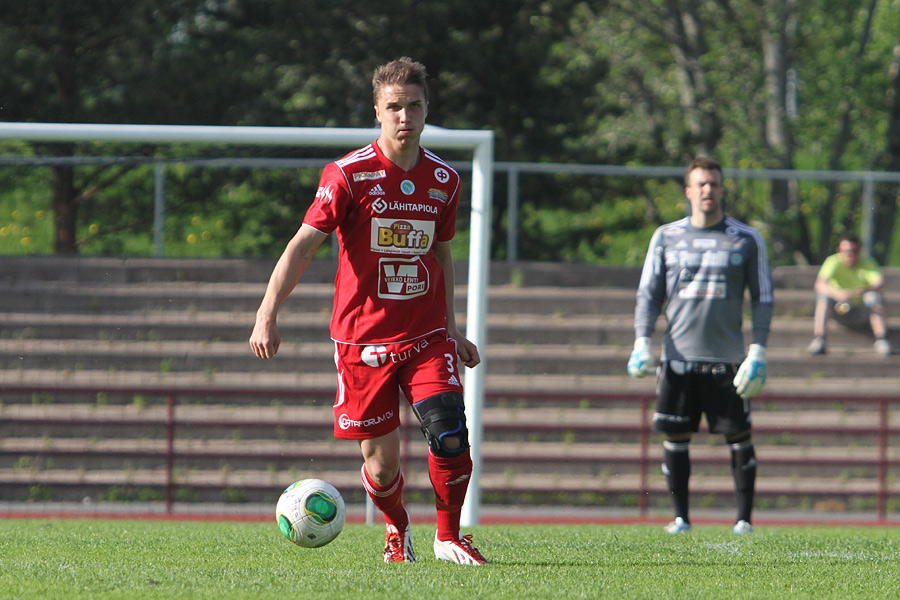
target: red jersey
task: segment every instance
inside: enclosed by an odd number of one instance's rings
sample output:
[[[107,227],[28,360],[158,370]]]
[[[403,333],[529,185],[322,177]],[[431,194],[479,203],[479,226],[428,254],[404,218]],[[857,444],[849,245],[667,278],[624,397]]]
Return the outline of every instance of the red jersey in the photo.
[[[460,182],[458,173],[434,154],[422,148],[420,161],[411,171],[404,171],[386,158],[375,142],[325,166],[315,199],[302,222],[326,234],[336,231],[340,250],[330,337],[340,343],[361,344],[397,342],[415,339],[447,327],[447,311],[443,271],[432,250],[434,242],[448,242],[454,237]]]

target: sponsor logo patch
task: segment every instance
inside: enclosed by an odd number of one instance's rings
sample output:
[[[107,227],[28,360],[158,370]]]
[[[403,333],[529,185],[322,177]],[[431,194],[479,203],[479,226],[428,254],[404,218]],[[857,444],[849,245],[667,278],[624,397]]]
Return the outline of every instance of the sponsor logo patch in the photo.
[[[376,184],[368,193],[369,196],[382,196],[386,194],[380,184]]]
[[[449,200],[449,196],[445,191],[433,188],[428,189],[428,196],[430,199],[437,200],[443,203],[445,203]]]
[[[410,219],[396,219],[372,218],[370,247],[373,252],[409,255],[418,255],[425,254],[430,248],[433,242],[435,225],[433,221],[425,221]]]
[[[354,182],[356,182],[381,179],[386,177],[386,172],[383,170],[377,170],[379,171],[365,172],[361,172],[353,173],[352,177]]]
[[[389,358],[389,352],[384,345],[374,346],[370,345],[365,347],[361,353],[361,358],[364,363],[372,367],[379,367],[385,365]]]
[[[361,420],[354,420],[345,414],[341,414],[338,419],[339,426],[343,431],[351,428],[362,429],[376,426],[388,421],[393,418],[394,414],[392,410],[385,413],[377,417]]]
[[[403,300],[425,295],[429,289],[429,274],[427,270],[418,258],[409,259],[395,258],[382,258],[379,262],[379,271],[378,294],[379,298]]]

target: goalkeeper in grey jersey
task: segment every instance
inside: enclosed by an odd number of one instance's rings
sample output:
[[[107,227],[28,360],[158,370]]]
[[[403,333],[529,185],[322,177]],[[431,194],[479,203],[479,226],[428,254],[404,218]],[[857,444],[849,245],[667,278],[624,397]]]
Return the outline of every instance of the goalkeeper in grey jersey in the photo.
[[[749,399],[761,391],[766,379],[766,346],[772,314],[773,295],[766,245],[758,231],[724,214],[722,204],[724,193],[721,164],[711,159],[698,157],[687,169],[685,193],[691,204],[691,216],[659,227],[652,237],[640,280],[635,311],[636,342],[627,366],[630,376],[643,377],[655,369],[649,342],[659,313],[665,308],[667,324],[658,374],[657,405],[653,417],[654,429],[664,432],[664,470],[675,511],[675,520],[665,528],[671,533],[690,531],[688,482],[690,474],[689,444],[705,413],[710,432],[723,434],[730,447],[732,472],[737,496],[737,516],[734,533],[750,533],[756,473],[756,458],[752,442]],[[753,339],[745,356],[742,329],[742,307],[745,290],[750,290]]]

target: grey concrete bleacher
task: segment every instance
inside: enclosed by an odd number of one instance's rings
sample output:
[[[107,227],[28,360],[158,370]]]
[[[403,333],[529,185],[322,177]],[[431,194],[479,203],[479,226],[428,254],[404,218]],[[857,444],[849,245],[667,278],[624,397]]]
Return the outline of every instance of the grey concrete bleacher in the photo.
[[[356,446],[333,441],[330,432],[334,369],[328,331],[335,264],[315,260],[278,317],[284,345],[275,359],[264,361],[251,356],[247,341],[274,259],[131,259],[60,257],[3,257],[0,268],[0,384],[100,390],[51,394],[6,392],[0,405],[0,476],[13,500],[46,486],[54,499],[100,496],[112,489],[158,489],[165,474],[158,422],[165,422],[165,388],[177,388],[188,395],[178,413],[189,420],[176,441],[186,463],[174,466],[183,492],[193,500],[211,501],[231,492],[233,500],[267,501],[285,478],[313,473],[356,488],[358,461]],[[639,269],[572,264],[496,263],[491,266],[487,346],[482,348],[486,370],[484,492],[489,502],[526,502],[566,495],[583,503],[610,495],[633,496],[639,448],[634,434],[643,417],[633,395],[652,397],[654,381],[629,379],[624,369],[633,339],[632,316]],[[829,355],[811,358],[805,350],[812,334],[813,267],[776,268],[776,314],[769,346],[770,374],[767,393],[816,397],[828,394],[880,395],[896,393],[898,357],[878,357],[867,333],[832,330]],[[778,428],[793,415],[824,427],[834,417],[833,402],[826,397],[820,405],[765,406],[757,418],[761,436],[781,451],[762,495],[812,494],[816,486],[833,491],[873,485],[867,460],[824,448],[865,475],[861,481],[812,482],[802,478],[804,446],[819,430],[795,430],[788,441]],[[697,488],[723,491],[730,487],[721,448],[699,446]],[[847,435],[864,446],[879,414],[870,408],[858,411],[868,421],[859,426],[846,414]],[[422,461],[410,460],[410,491],[426,499],[429,488]],[[900,273],[887,270],[889,315],[900,316]],[[214,387],[273,393],[240,400],[203,394]],[[467,264],[457,266],[457,309],[465,323]],[[303,389],[306,408],[274,393]],[[647,483],[658,497],[665,497],[662,477],[654,471]],[[105,439],[103,427],[132,430],[132,437]],[[412,444],[422,444],[414,424],[406,427]],[[279,430],[280,419],[292,424]]]

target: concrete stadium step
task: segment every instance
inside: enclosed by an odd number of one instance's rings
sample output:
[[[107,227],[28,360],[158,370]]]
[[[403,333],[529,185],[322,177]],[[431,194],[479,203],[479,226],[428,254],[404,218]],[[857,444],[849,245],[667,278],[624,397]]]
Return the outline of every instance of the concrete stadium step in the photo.
[[[147,282],[128,284],[27,280],[9,285],[6,295],[0,296],[0,312],[99,314],[137,314],[155,311],[238,312],[256,312],[265,290],[265,284],[234,282]],[[549,317],[579,315],[614,315],[633,316],[636,290],[623,288],[518,287],[506,285],[489,287],[488,309],[491,314],[542,314]],[[302,311],[315,312],[331,310],[334,290],[332,283],[302,282],[287,300],[283,312]],[[776,290],[775,313],[780,316],[809,317],[813,313],[814,297],[812,290]],[[885,295],[889,314],[900,312],[900,292],[888,291]],[[465,284],[457,287],[457,310],[464,315],[467,292]]]
[[[34,369],[134,371],[195,372],[213,375],[224,372],[283,372],[334,373],[332,342],[283,343],[275,359],[261,360],[253,356],[246,341],[230,342],[143,341],[63,340],[0,340],[0,368],[19,371]],[[623,373],[630,349],[623,347],[569,344],[491,344],[482,353],[492,373],[509,375],[554,374],[587,375]],[[795,348],[770,347],[768,354],[770,378],[775,379],[781,376],[822,378],[883,377],[896,371],[899,356],[882,357],[871,347],[866,348],[834,346],[828,355],[813,357]]]
[[[0,313],[0,339],[23,340],[79,339],[113,341],[196,341],[200,342],[231,341],[247,342],[255,320],[255,312],[223,311],[167,311],[142,312],[138,314],[86,314]],[[330,310],[315,312],[287,311],[279,316],[278,325],[283,337],[288,340],[316,341],[327,340],[330,317]]]
[[[18,340],[81,339],[112,341],[192,341],[214,342],[223,341],[246,342],[254,322],[256,312],[224,311],[183,311],[167,310],[137,313],[87,314],[57,314],[16,312],[0,313],[0,339]],[[634,335],[631,315],[604,314],[588,315],[552,315],[529,313],[492,313],[488,319],[488,340],[490,344],[583,344],[632,347]],[[278,316],[279,329],[285,341],[315,342],[329,339],[330,311],[308,312],[287,310]],[[807,318],[781,317],[774,320],[770,337],[771,345],[805,347],[811,338],[812,320]],[[871,341],[869,333],[848,330],[847,334],[855,342]],[[655,339],[658,345],[664,325],[661,319]],[[466,319],[462,314],[458,319],[460,326],[465,327]],[[750,323],[745,323],[745,337],[749,339]]]
[[[130,284],[73,284],[65,282],[28,282],[11,286],[0,298],[0,312],[28,312],[105,314],[118,313],[142,313],[150,311],[225,311],[256,312],[265,290],[265,284],[174,282],[161,282]],[[333,285],[309,283],[304,285],[302,293],[292,294],[285,304],[285,310],[297,310],[316,312],[331,310],[333,302]]]
[[[218,372],[214,373],[142,371],[131,372],[81,369],[75,370],[42,369],[30,370],[0,370],[0,385],[5,391],[4,397],[16,393],[16,389],[49,388],[52,394],[91,388],[105,395],[119,392],[184,396],[235,395],[249,401],[261,395],[270,394],[277,398],[299,395],[335,398],[335,373]],[[485,378],[486,395],[498,401],[526,406],[538,403],[577,405],[587,402],[598,393],[653,398],[655,394],[655,377],[634,379],[625,374],[624,366],[620,375],[589,374],[536,374],[514,375],[489,372]],[[835,396],[876,397],[896,393],[897,376],[887,372],[875,377],[825,377],[821,371],[811,376],[788,375],[770,378],[762,395],[754,399],[754,403],[766,402],[769,395],[780,395],[806,397]],[[838,356],[817,357],[837,361]]]

